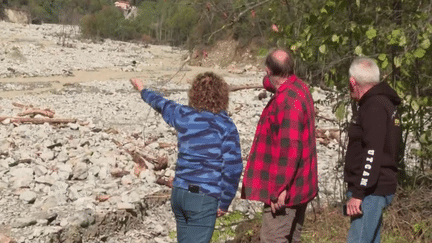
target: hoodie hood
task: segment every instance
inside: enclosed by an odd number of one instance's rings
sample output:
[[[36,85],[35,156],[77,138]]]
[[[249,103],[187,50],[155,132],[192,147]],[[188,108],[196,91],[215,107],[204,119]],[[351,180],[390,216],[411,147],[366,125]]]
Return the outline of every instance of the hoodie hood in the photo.
[[[386,83],[385,82],[381,82],[373,87],[365,93],[359,102],[359,105],[361,105],[369,98],[376,95],[383,95],[388,97],[393,104],[397,106],[401,103],[401,98],[397,95],[396,91],[392,88]]]

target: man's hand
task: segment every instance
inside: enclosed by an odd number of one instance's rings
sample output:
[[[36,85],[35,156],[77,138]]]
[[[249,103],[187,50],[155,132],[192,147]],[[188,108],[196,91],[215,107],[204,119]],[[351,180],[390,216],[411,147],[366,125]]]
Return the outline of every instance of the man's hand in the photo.
[[[285,190],[284,189],[278,197],[278,201],[276,203],[272,202],[271,203],[271,209],[272,213],[277,213],[275,212],[285,207],[285,202],[287,191]]]
[[[144,88],[143,82],[139,79],[137,78],[131,78],[130,81],[132,85],[133,85],[135,89],[141,92]]]
[[[361,208],[362,200],[360,199],[354,198],[350,198],[350,199],[347,204],[347,215],[350,216],[357,216],[362,214]]]
[[[228,212],[220,209],[218,209],[217,212],[217,217],[220,217],[226,214]]]

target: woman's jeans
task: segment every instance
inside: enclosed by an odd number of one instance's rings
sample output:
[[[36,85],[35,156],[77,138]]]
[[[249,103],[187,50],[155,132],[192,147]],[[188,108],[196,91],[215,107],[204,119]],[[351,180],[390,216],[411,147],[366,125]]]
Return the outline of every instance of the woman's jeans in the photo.
[[[175,215],[177,226],[177,239],[179,243],[208,243],[212,236],[215,224],[218,206],[218,201],[216,198],[200,193],[194,193],[182,188],[173,187],[171,201],[172,209]]]
[[[351,217],[351,225],[350,229],[348,233],[347,242],[350,243],[380,243],[380,230],[382,221],[382,217],[383,209],[387,207],[391,202],[394,196],[394,194],[386,196],[372,195],[366,196],[363,200],[361,205],[361,209],[363,214],[357,217]],[[352,196],[352,192],[347,192],[348,199]]]

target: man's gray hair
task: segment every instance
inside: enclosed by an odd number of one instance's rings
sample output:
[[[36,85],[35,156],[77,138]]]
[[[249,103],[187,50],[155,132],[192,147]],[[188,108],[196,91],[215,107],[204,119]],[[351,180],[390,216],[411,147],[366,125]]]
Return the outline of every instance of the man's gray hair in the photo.
[[[380,82],[380,72],[375,60],[367,57],[358,57],[356,58],[355,58],[351,65],[349,69],[349,73],[350,77],[354,77],[357,82],[361,85],[371,84],[375,84]]]

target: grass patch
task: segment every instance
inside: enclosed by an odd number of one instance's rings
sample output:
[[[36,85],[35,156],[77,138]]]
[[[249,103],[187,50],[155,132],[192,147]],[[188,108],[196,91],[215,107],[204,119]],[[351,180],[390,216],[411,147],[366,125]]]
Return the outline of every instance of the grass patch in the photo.
[[[237,226],[241,223],[247,220],[247,216],[243,213],[239,211],[235,211],[233,212],[225,215],[221,217],[217,218],[214,232],[212,237],[211,242],[215,243],[218,242],[226,242],[230,239],[235,238],[237,234]]]

